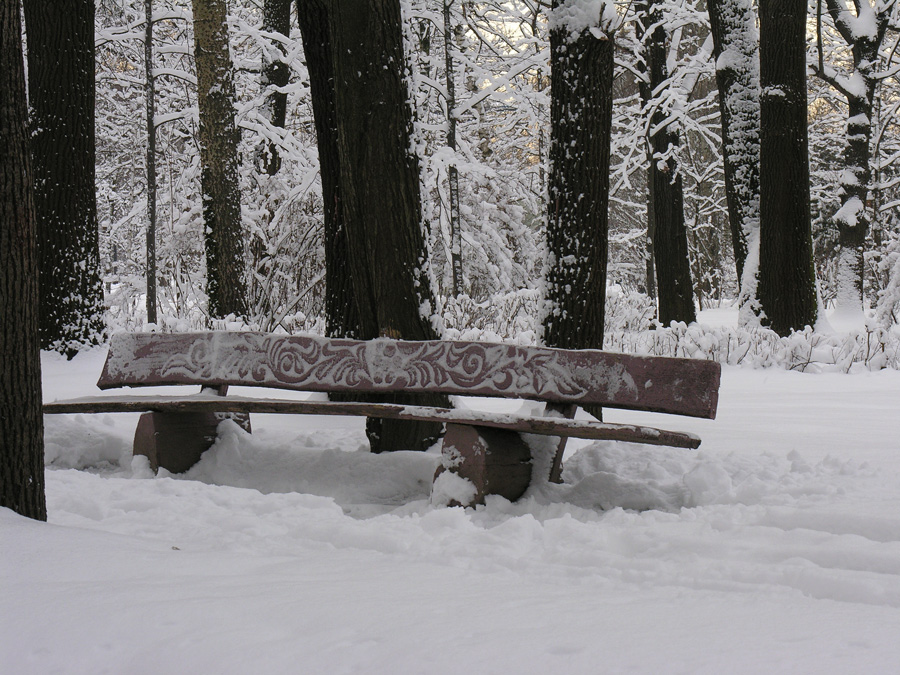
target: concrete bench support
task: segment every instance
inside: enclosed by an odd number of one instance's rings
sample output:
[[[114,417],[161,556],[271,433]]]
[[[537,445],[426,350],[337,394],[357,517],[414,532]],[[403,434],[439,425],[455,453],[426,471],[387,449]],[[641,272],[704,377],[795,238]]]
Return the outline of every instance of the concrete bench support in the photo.
[[[436,473],[436,477],[446,469],[472,482],[476,490],[476,495],[472,502],[463,506],[483,504],[485,495],[498,494],[513,502],[523,495],[531,480],[532,470],[532,458],[530,449],[518,432],[487,427],[455,424],[447,424],[442,447],[442,465]]]

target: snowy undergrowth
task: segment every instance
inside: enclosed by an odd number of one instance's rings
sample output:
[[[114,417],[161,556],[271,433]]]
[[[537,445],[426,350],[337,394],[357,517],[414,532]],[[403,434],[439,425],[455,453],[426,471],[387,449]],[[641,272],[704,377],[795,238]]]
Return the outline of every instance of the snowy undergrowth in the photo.
[[[604,348],[613,351],[660,356],[698,358],[717,361],[723,364],[760,368],[775,367],[804,372],[848,372],[861,369],[878,370],[885,368],[900,369],[900,336],[895,332],[874,326],[847,334],[820,333],[808,328],[784,338],[765,328],[746,329],[696,324],[687,325],[673,323],[672,327],[633,333],[612,330],[606,334]]]
[[[702,312],[698,322],[693,324],[675,323],[668,327],[654,325],[655,305],[646,295],[626,293],[612,286],[607,294],[604,349],[616,352],[713,360],[724,364],[761,368],[774,367],[807,372],[900,369],[900,333],[896,326],[887,328],[872,320],[865,321],[865,328],[837,331],[825,326],[824,330],[806,329],[784,338],[766,328],[736,326],[736,310],[729,308]],[[516,344],[537,344],[541,331],[536,319],[541,296],[537,291],[525,290],[477,302],[466,296],[446,299],[444,305],[445,336],[450,339],[512,342]],[[723,313],[734,318],[730,326],[717,320]],[[704,316],[714,318],[713,323],[706,323]]]
[[[824,324],[824,330],[807,329],[784,337],[762,327],[737,327],[735,308],[703,311],[695,324],[674,323],[667,328],[654,322],[655,304],[647,296],[637,293],[626,293],[618,287],[609,287],[607,295],[604,349],[617,352],[714,360],[723,364],[759,368],[773,367],[806,372],[847,372],[859,370],[900,369],[900,329],[896,326],[886,327],[871,318],[864,321],[866,327],[837,331]],[[466,295],[441,298],[441,316],[435,322],[442,326],[444,339],[513,343],[521,345],[539,345],[541,328],[537,319],[542,298],[539,289],[526,289],[494,296],[478,301]],[[203,323],[163,317],[158,325],[110,325],[110,331],[125,330],[197,331],[210,329]],[[284,319],[274,332],[324,334],[324,319],[299,313]],[[260,325],[234,320],[217,320],[213,330],[260,330]],[[729,324],[719,321],[722,314],[735,318]],[[704,317],[714,317],[713,323],[706,323]]]

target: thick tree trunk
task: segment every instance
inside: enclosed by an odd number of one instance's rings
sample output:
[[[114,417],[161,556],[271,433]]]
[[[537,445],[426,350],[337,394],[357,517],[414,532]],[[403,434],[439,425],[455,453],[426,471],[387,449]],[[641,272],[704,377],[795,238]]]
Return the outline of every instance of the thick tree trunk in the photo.
[[[756,299],[759,235],[760,84],[759,77],[759,47],[755,13],[750,0],[708,0],[707,4],[712,32],[721,118],[726,198],[736,266],[742,317],[748,319],[753,316]],[[750,266],[746,265],[750,252]]]
[[[101,342],[103,332],[103,291],[99,268],[99,237],[95,190],[94,0],[24,0],[27,33],[29,97],[31,111],[32,147],[40,277],[40,330],[42,347],[73,356],[81,345]]]
[[[562,19],[554,21],[551,14],[551,136],[547,240],[550,257],[546,281],[547,310],[544,320],[545,343],[550,346],[571,349],[603,349],[608,244],[609,179],[614,41],[612,30],[601,31],[599,24],[589,28],[572,28]],[[565,8],[565,2],[555,2],[553,13]]]
[[[414,340],[436,339],[437,334],[427,318],[436,310],[430,282],[423,269],[426,253],[421,212],[418,159],[411,151],[412,120],[406,83],[403,77],[404,59],[399,0],[376,0],[367,4],[336,2],[329,7],[334,75],[334,103],[340,170],[340,192],[346,220],[349,271],[351,275],[361,338],[370,339],[384,336]],[[370,420],[369,435],[373,451],[426,448],[439,433],[439,425]],[[417,397],[415,401],[427,405],[448,405],[445,397]]]
[[[43,426],[38,324],[38,268],[35,242],[36,228],[29,143],[26,127],[25,81],[21,47],[21,28],[18,2],[5,2],[0,5],[0,505],[27,517],[43,520],[47,517],[44,487]]]
[[[760,263],[758,292],[764,323],[783,336],[816,323],[817,309],[810,217],[806,76],[806,0],[760,0],[761,118],[760,189]]]
[[[298,19],[309,77],[314,120],[316,129],[324,212],[324,236],[326,283],[325,309],[327,334],[332,337],[361,337],[361,333],[349,268],[348,242],[340,186],[340,161],[337,142],[337,127],[334,104],[334,78],[331,54],[331,38],[326,0],[299,0],[297,4]]]
[[[273,42],[272,53],[264,52],[262,81],[264,87],[274,87],[265,98],[266,114],[273,127],[284,128],[286,119],[287,93],[274,88],[284,88],[289,82],[290,70],[283,58],[286,52],[285,44]],[[278,33],[285,36],[290,36],[290,12],[291,0],[264,0],[263,9],[263,30],[270,33]],[[281,168],[281,158],[277,145],[270,142],[264,161],[264,167],[268,175],[275,176]],[[303,0],[299,0],[299,4],[305,4]],[[275,55],[276,50],[280,55]]]
[[[350,244],[350,263],[362,331],[366,338],[389,336],[410,339],[432,339],[436,334],[420,312],[426,302],[431,313],[434,307],[430,286],[421,267],[425,251],[420,200],[418,158],[410,152],[411,118],[407,88],[402,73],[404,63],[399,0],[378,0],[362,8],[337,1],[332,12],[333,39],[332,52],[335,75],[335,101],[342,190]]]
[[[659,320],[665,327],[673,321],[689,323],[696,320],[683,201],[683,184],[679,166],[673,152],[680,142],[676,127],[667,120],[664,112],[657,107],[651,114],[649,192],[653,199],[653,252],[656,268]],[[667,61],[667,39],[659,0],[650,0],[637,4],[644,7],[639,29],[643,35],[647,78],[644,97],[649,104],[652,94],[668,80]]]
[[[247,294],[244,270],[244,244],[241,223],[238,146],[240,135],[235,123],[234,102],[235,95],[233,70],[229,50],[225,0],[192,0],[195,46],[194,51],[198,83],[199,131],[203,209],[207,266],[207,288],[210,317],[222,318],[230,314],[242,317],[247,315]]]

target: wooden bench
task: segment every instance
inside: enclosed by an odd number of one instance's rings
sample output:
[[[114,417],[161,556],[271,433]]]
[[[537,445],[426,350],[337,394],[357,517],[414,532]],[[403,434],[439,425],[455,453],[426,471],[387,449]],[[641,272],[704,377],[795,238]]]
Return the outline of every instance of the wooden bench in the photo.
[[[449,470],[474,484],[472,503],[482,503],[486,494],[499,494],[511,500],[519,499],[531,481],[533,466],[542,465],[545,478],[558,481],[566,438],[609,439],[687,448],[698,448],[701,439],[692,434],[640,426],[573,420],[578,404],[715,418],[721,366],[710,361],[626,355],[593,350],[576,351],[502,344],[442,341],[412,342],[383,339],[359,341],[303,335],[291,336],[244,332],[122,334],[113,336],[98,388],[201,385],[201,394],[182,396],[102,396],[46,403],[44,413],[87,413],[142,412],[135,437],[134,453],[147,456],[155,471],[159,466],[176,473],[187,470],[215,440],[215,430],[223,413],[279,413],[360,416],[445,423],[442,464],[436,475]],[[547,403],[543,417],[384,403],[271,399],[225,396],[228,386],[250,386],[304,391],[364,395],[399,392],[528,399]],[[536,444],[534,435],[554,437],[548,457],[547,442]],[[541,460],[536,456],[538,445],[545,449]]]

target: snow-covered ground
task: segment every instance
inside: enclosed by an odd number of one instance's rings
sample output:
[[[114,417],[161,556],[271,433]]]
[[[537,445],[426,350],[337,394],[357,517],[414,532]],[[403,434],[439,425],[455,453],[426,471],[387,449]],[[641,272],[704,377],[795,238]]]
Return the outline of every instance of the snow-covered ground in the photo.
[[[705,441],[698,451],[609,443],[571,442],[563,486],[545,486],[514,505],[496,497],[479,510],[431,507],[428,493],[438,454],[401,453],[377,456],[366,453],[361,419],[256,415],[252,437],[231,426],[188,476],[155,476],[129,455],[136,415],[56,416],[46,417],[48,524],[32,522],[0,509],[0,673],[402,673],[730,673],[900,673],[900,373],[820,374],[725,368],[717,421],[609,411],[609,422],[640,422],[699,433]],[[97,349],[70,361],[44,356],[45,400],[93,393],[104,354]]]

